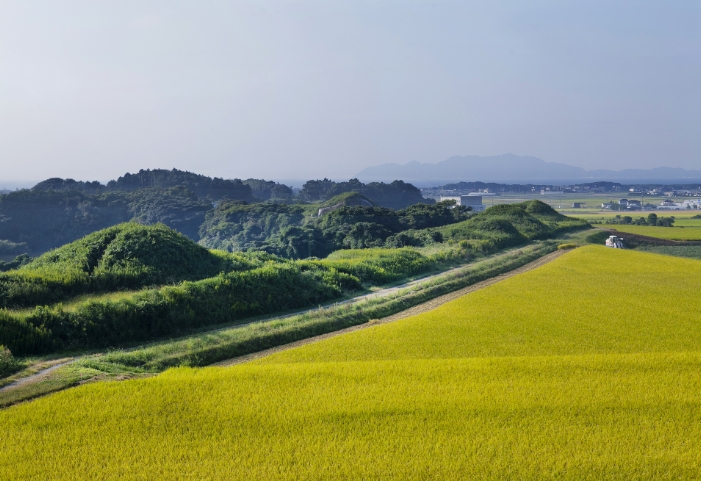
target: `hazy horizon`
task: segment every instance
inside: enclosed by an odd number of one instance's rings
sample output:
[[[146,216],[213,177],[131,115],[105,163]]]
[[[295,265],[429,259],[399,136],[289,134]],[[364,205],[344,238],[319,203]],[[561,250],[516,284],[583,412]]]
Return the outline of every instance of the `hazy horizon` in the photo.
[[[591,170],[668,167],[701,169],[701,3],[600,2],[469,2],[298,2],[208,2],[206,3],[136,1],[114,3],[6,1],[0,4],[0,182],[7,184],[57,177],[104,181],[146,168],[177,168],[212,176],[267,179],[350,178],[366,167],[384,163],[439,162],[453,156],[513,153]]]

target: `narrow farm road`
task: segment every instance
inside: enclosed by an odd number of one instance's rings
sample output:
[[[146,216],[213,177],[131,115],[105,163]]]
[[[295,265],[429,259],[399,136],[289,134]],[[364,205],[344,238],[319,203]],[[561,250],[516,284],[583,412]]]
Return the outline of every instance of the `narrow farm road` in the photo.
[[[567,250],[557,250],[511,271],[505,273],[438,297],[426,302],[371,323],[367,323],[298,341],[262,351],[220,362],[212,365],[221,367],[235,365],[264,357],[274,353],[323,340],[351,332],[413,316],[432,310],[446,303],[470,293],[490,286],[503,280],[539,267],[555,259],[564,254]],[[408,284],[391,288],[395,290],[420,282],[415,281]],[[384,290],[373,294],[380,295],[389,295]],[[425,281],[426,278],[419,280]]]
[[[0,388],[0,392],[16,388],[29,383],[38,382],[47,377],[52,372],[75,361],[72,359],[68,359],[66,360],[61,360],[58,362],[31,375],[19,379],[11,383]]]

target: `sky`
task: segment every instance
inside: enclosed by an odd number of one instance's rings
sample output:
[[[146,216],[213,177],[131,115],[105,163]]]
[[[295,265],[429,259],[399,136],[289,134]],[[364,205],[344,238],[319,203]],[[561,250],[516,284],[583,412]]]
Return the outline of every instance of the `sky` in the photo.
[[[122,0],[118,2],[1,0],[0,5],[0,181],[17,182],[57,177],[104,181],[144,168],[177,168],[213,176],[268,179],[349,178],[367,166],[390,162],[438,162],[455,155],[496,155],[510,152],[593,169],[676,167],[701,169],[701,1],[426,1],[413,0],[233,1]]]

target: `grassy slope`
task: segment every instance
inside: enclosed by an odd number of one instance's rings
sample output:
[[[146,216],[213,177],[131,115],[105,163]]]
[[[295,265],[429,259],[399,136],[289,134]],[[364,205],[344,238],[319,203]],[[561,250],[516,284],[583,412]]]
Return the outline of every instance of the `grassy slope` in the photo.
[[[575,250],[546,266],[465,297],[426,314],[283,352],[255,363],[222,369],[175,369],[153,379],[85,386],[0,412],[0,478],[93,479],[97,477],[165,479],[361,479],[508,479],[640,479],[695,478],[701,468],[701,327],[695,314],[700,310],[701,262],[591,246]]]
[[[125,223],[95,232],[83,238],[46,253],[19,269],[0,273],[0,307],[25,307],[50,304],[83,294],[128,289],[138,289],[146,286],[175,283],[185,280],[197,280],[215,276],[222,271],[241,270],[253,267],[251,262],[243,256],[211,251],[200,246],[181,234],[161,224],[146,226],[134,223]]]
[[[603,227],[609,227],[621,232],[673,240],[701,240],[701,227],[683,227],[685,228],[673,227],[639,226],[632,225],[606,225]]]

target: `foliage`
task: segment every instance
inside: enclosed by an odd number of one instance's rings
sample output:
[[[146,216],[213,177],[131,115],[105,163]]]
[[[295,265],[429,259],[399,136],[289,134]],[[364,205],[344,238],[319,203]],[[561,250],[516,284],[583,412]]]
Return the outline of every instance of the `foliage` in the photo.
[[[249,204],[241,202],[223,202],[209,213],[200,231],[202,245],[231,251],[246,250],[260,250],[287,258],[324,257],[337,249],[355,249],[381,247],[419,246],[441,241],[440,235],[432,232],[406,232],[458,222],[469,217],[466,208],[450,209],[448,204],[442,203],[432,205],[418,204],[402,210],[396,210],[368,205],[344,205],[320,217],[305,218],[302,207],[276,204]],[[356,196],[343,194],[334,198],[334,202],[351,204],[360,202]]]
[[[120,289],[136,289],[151,285],[175,283],[184,280],[195,280],[214,276],[221,272],[250,269],[261,263],[253,258],[212,253],[164,225],[144,226],[131,222],[99,231],[43,255],[20,268],[0,275],[0,307],[30,306],[50,304],[79,294]]]
[[[435,262],[415,250],[406,248],[396,249],[385,249],[375,248],[369,249],[339,250],[333,253],[325,259],[318,261],[303,261],[307,264],[322,265],[353,276],[364,282],[375,284],[382,284],[424,272],[435,266]]]
[[[2,345],[0,345],[0,378],[10,375],[22,368],[22,364],[15,359],[9,349]]]
[[[223,369],[175,369],[156,377],[131,382],[90,384],[0,412],[0,478],[7,479],[181,478],[183,474],[198,479],[673,479],[693,479],[701,462],[701,362],[697,353],[701,330],[693,315],[701,306],[698,296],[701,262],[585,246],[541,268],[504,281],[417,316],[284,351],[255,362]],[[691,273],[679,283],[679,272]]]
[[[10,270],[17,269],[31,262],[32,258],[25,254],[21,254],[13,259],[12,261],[0,261],[0,272],[5,272]]]
[[[348,192],[358,192],[371,200],[379,206],[395,209],[401,209],[417,203],[433,203],[423,198],[420,190],[411,184],[396,180],[389,184],[374,182],[365,184],[356,179],[351,179],[347,182],[336,182],[326,179],[321,180],[310,180],[305,183],[299,195],[300,200],[308,202],[321,202],[326,201],[340,194]]]
[[[291,188],[286,185],[271,181],[267,181],[260,179],[251,179],[243,180],[243,184],[249,186],[254,197],[260,200],[270,200],[291,203],[293,199],[293,192]]]
[[[182,187],[164,189],[156,188],[125,192],[108,192],[97,195],[90,195],[77,191],[33,190],[21,190],[0,197],[0,227],[3,237],[14,243],[25,243],[29,252],[43,252],[75,240],[101,229],[132,220],[146,224],[161,222],[184,233],[196,240],[198,227],[205,218],[205,212],[213,207],[209,201],[197,198],[192,192]]]
[[[128,173],[114,181],[109,181],[106,187],[110,190],[132,191],[147,188],[167,188],[182,186],[195,193],[199,197],[208,197],[212,199],[229,198],[250,201],[254,200],[249,186],[245,184],[239,179],[232,179],[212,178],[202,175],[176,169],[168,170],[162,169],[142,170],[135,174]]]
[[[155,169],[157,170],[142,170],[135,174],[127,174],[105,185],[99,183],[53,178],[39,183],[33,188],[8,193],[0,197],[0,255],[14,255],[29,252],[35,255],[72,241],[97,230],[124,222],[134,221],[146,224],[163,223],[195,240],[199,240],[199,229],[205,219],[205,213],[213,208],[213,201],[220,199],[254,201],[252,186],[260,198],[291,201],[292,190],[281,184],[254,179],[243,182],[238,179],[228,180],[208,177],[184,171]]]
[[[304,218],[304,210],[299,206],[280,204],[251,204],[239,201],[222,201],[214,209],[207,213],[205,220],[200,229],[200,242],[204,247],[235,251],[262,248],[271,237],[287,232],[288,227],[300,226]]]
[[[516,204],[502,204],[493,206],[466,221],[436,229],[446,241],[459,241],[466,240],[472,249],[487,252],[502,248],[519,245],[531,240],[551,238],[558,234],[589,227],[586,221],[569,218],[558,213],[548,205],[537,200]]]
[[[101,347],[177,334],[182,330],[220,323],[232,322],[253,316],[313,305],[340,296],[344,289],[356,289],[360,286],[357,278],[319,266],[272,262],[255,269],[225,273],[203,280],[141,291],[115,301],[108,299],[89,299],[66,311],[60,304],[52,307],[37,307],[29,313],[14,313],[0,310],[0,340],[19,354],[26,354],[87,347]]]
[[[617,215],[605,221],[605,224],[618,225],[645,225],[663,227],[672,227],[675,221],[675,216],[665,217],[658,217],[655,213],[650,213],[647,218],[641,217],[635,220],[630,216],[623,216]]]

